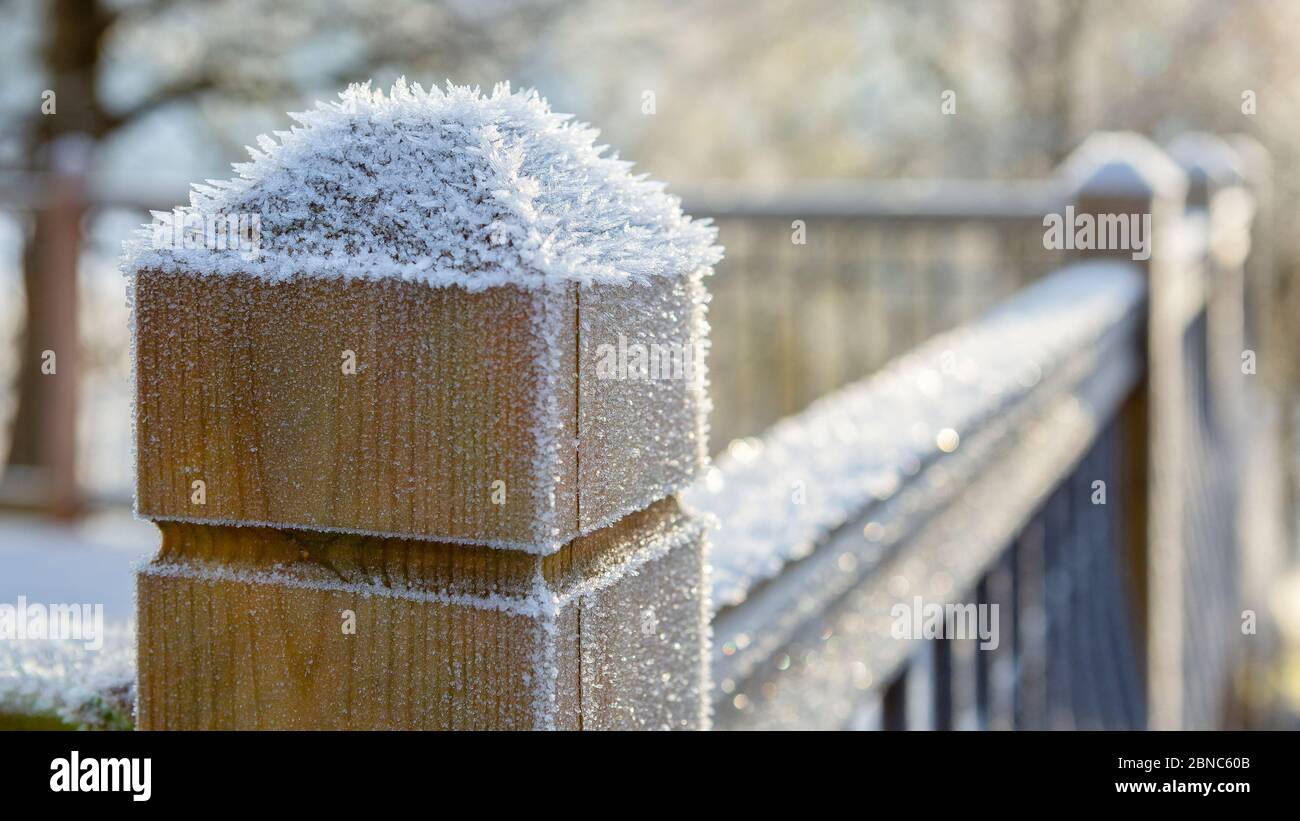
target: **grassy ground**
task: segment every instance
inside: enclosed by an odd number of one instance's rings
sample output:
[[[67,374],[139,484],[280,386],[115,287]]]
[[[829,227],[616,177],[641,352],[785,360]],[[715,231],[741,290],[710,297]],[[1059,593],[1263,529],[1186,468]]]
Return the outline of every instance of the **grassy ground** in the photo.
[[[73,730],[77,728],[62,721],[58,716],[51,714],[21,715],[0,713],[0,731],[10,731]]]

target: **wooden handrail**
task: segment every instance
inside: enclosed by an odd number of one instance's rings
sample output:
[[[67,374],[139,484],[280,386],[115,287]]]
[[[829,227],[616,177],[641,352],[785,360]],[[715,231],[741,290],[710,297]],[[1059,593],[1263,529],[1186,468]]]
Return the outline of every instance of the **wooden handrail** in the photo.
[[[1060,481],[1126,395],[1142,370],[1140,323],[1146,287],[1130,267],[1116,263],[1070,268],[1041,281],[985,318],[936,338],[869,379],[840,391],[722,458],[707,482],[687,493],[686,502],[720,523],[713,535],[715,678],[720,683],[719,726],[750,725],[729,704],[746,681],[761,689],[772,658],[812,625],[844,623],[861,666],[825,661],[829,669],[806,672],[819,683],[805,688],[791,683],[777,726],[836,726],[849,716],[815,703],[837,687],[845,705],[863,677],[881,687],[904,660],[908,645],[892,640],[887,630],[891,596],[883,595],[898,569],[921,560],[927,578],[947,577],[949,597],[972,586],[1028,513]],[[921,591],[922,576],[909,571],[911,589]],[[793,683],[802,674],[783,671],[777,678]],[[769,724],[756,707],[757,727]],[[839,605],[846,595],[862,606]],[[965,534],[955,542],[941,534]]]

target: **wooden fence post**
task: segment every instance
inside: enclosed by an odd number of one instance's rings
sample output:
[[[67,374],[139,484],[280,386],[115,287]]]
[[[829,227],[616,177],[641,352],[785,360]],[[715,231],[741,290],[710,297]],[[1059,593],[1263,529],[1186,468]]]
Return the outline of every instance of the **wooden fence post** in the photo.
[[[1207,371],[1213,420],[1218,432],[1232,440],[1238,439],[1244,418],[1242,374],[1242,355],[1246,348],[1245,326],[1246,304],[1244,265],[1250,251],[1252,218],[1254,213],[1253,198],[1246,188],[1242,159],[1227,141],[1210,134],[1188,133],[1169,143],[1169,153],[1188,175],[1187,207],[1191,213],[1205,220],[1207,239],[1205,262],[1207,269]],[[1240,447],[1228,448],[1228,457],[1238,456]]]
[[[1276,231],[1276,211],[1274,207],[1274,164],[1269,151],[1253,137],[1243,134],[1235,134],[1228,138],[1229,145],[1240,160],[1244,185],[1250,193],[1254,206],[1251,228],[1250,245],[1245,274],[1245,326],[1246,346],[1264,356],[1271,354],[1266,347],[1268,334],[1263,324],[1271,312],[1272,301],[1275,297],[1274,250]]]
[[[1141,639],[1139,650],[1147,661],[1148,718],[1153,727],[1177,726],[1181,717],[1183,584],[1181,555],[1184,502],[1181,486],[1185,378],[1182,361],[1182,338],[1191,307],[1199,297],[1180,265],[1181,252],[1176,226],[1182,215],[1187,186],[1186,175],[1157,146],[1134,134],[1096,134],[1083,143],[1066,162],[1063,171],[1074,186],[1076,215],[1091,215],[1096,232],[1103,222],[1122,216],[1148,225],[1141,233],[1148,244],[1143,251],[1131,237],[1127,247],[1076,248],[1074,253],[1087,257],[1108,257],[1132,261],[1143,268],[1149,281],[1147,346],[1148,377],[1121,410],[1124,531],[1129,568],[1135,583]]]
[[[1257,205],[1245,185],[1245,160],[1229,142],[1215,135],[1190,132],[1169,143],[1168,150],[1189,176],[1188,219],[1202,223],[1207,238],[1201,263],[1205,276],[1205,317],[1199,322],[1201,411],[1198,416],[1200,449],[1214,465],[1213,470],[1195,478],[1202,522],[1198,539],[1189,540],[1188,548],[1198,553],[1190,563],[1217,583],[1204,592],[1197,590],[1193,637],[1201,652],[1195,673],[1204,694],[1190,703],[1185,724],[1194,728],[1215,727],[1239,721],[1237,689],[1245,653],[1241,618],[1247,592],[1264,589],[1260,571],[1268,560],[1254,554],[1269,538],[1251,540],[1249,523],[1242,517],[1248,453],[1254,437],[1248,429],[1253,395],[1249,381],[1255,371],[1254,351],[1247,356],[1246,327],[1247,305],[1245,265],[1251,251],[1251,231]],[[1268,509],[1254,507],[1254,517],[1268,518]],[[1255,485],[1256,494],[1268,493]]]
[[[159,556],[139,573],[139,724],[143,728],[697,728],[707,725],[707,599],[701,523],[684,513],[673,496],[705,465],[702,276],[717,259],[712,230],[683,218],[675,201],[596,152],[589,131],[562,129],[540,100],[524,94],[408,90],[399,84],[390,99],[356,87],[268,152],[205,212],[260,214],[262,246],[255,258],[226,263],[225,251],[138,247],[133,258],[139,513],[158,522],[164,536]],[[329,247],[350,249],[356,256],[330,257]],[[665,350],[687,359],[648,361]]]
[[[1244,351],[1234,355],[1236,390],[1249,404],[1248,418],[1242,420],[1244,456],[1240,489],[1243,606],[1259,611],[1266,599],[1278,571],[1287,565],[1287,510],[1297,511],[1300,507],[1285,500],[1296,498],[1288,484],[1290,469],[1286,459],[1278,456],[1286,447],[1284,407],[1289,406],[1284,386],[1290,378],[1283,363],[1287,357],[1272,344],[1276,334],[1264,325],[1278,296],[1274,272],[1274,247],[1276,235],[1274,197],[1274,165],[1267,149],[1252,137],[1240,134],[1229,137],[1229,145],[1240,160],[1244,183],[1254,207],[1250,223],[1249,249],[1242,270],[1244,345],[1253,359],[1254,368],[1247,370]]]

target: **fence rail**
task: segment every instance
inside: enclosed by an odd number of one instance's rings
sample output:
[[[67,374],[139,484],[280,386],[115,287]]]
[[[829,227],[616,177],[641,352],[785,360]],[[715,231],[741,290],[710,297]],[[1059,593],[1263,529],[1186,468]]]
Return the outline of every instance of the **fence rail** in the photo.
[[[912,646],[891,630],[896,605],[967,603],[1001,553],[1107,426],[1141,372],[1141,312],[1145,292],[1141,277],[1129,267],[1113,263],[1076,266],[1054,274],[979,321],[932,341],[861,385],[851,386],[722,458],[710,488],[700,488],[686,498],[721,522],[713,536],[715,669],[721,703],[716,714],[719,726],[847,726],[867,693],[884,688],[897,674]]]

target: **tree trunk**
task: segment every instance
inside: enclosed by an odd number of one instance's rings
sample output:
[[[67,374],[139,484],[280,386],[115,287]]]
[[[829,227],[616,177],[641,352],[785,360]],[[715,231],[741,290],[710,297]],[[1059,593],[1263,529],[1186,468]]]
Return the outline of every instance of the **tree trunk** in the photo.
[[[32,169],[46,188],[35,212],[22,257],[24,269],[25,320],[16,386],[17,403],[0,497],[11,503],[36,506],[66,516],[79,507],[75,470],[76,393],[78,378],[76,274],[80,219],[83,211],[79,179],[85,165],[88,141],[101,137],[108,124],[95,96],[101,41],[112,18],[93,0],[56,0],[49,11],[49,36],[44,53],[49,86],[55,93],[53,113],[38,113],[28,129]]]

